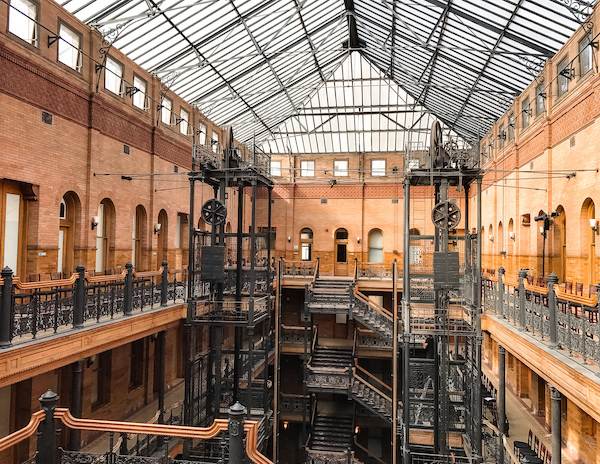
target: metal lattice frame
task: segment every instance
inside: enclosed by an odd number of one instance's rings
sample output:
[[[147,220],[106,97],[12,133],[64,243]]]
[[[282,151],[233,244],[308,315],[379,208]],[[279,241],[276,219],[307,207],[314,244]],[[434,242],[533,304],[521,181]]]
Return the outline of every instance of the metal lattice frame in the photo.
[[[62,5],[82,20],[102,31],[122,28],[114,45],[146,69],[169,81],[171,90],[198,107],[218,125],[232,124],[240,141],[260,143],[281,138],[295,123],[304,134],[313,131],[300,116],[303,108],[353,51],[357,51],[387,79],[404,89],[413,100],[415,108],[427,109],[466,140],[479,138],[537,74],[546,59],[554,54],[589,16],[593,1],[571,2],[564,0],[414,0],[407,2],[392,0],[162,0],[63,0]],[[286,142],[286,151],[331,151],[326,132],[310,140],[311,148]],[[358,130],[365,133],[373,127],[374,118],[389,118],[390,108],[365,108],[367,121]],[[363,102],[357,98],[344,102],[331,98],[321,104],[336,114],[340,106],[362,107]],[[404,127],[391,123],[390,131],[406,131]],[[345,137],[354,137],[352,131],[339,131]],[[362,76],[352,74],[351,79],[357,83]],[[392,144],[380,149],[398,149]]]

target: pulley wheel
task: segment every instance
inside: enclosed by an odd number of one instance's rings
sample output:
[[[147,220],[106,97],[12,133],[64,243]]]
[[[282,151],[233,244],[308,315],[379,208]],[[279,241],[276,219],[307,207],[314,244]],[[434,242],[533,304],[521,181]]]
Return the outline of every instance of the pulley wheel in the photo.
[[[461,217],[461,213],[459,208],[453,201],[444,201],[435,205],[432,211],[432,221],[437,228],[444,230],[448,229],[450,230],[455,229],[459,224]]]
[[[227,215],[227,210],[225,206],[221,202],[216,199],[209,199],[203,206],[201,212],[202,218],[205,223],[213,225],[220,225],[224,223],[226,219]]]

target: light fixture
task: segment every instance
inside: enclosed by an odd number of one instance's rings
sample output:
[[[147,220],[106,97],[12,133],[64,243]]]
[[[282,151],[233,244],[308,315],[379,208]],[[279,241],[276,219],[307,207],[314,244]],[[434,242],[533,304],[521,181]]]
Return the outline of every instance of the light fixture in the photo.
[[[291,241],[291,236],[288,236],[287,238],[287,242],[290,243]]]
[[[359,237],[357,237],[357,243],[360,244],[361,242],[361,238]]]
[[[360,431],[360,428],[357,424],[354,430],[355,435],[358,435]]]
[[[490,235],[489,240],[490,242],[494,242],[494,236],[492,235]]]
[[[92,216],[91,223],[91,229],[93,230],[97,229],[96,228],[99,224],[99,217],[97,216]]]
[[[598,220],[594,218],[590,218],[589,220],[589,224],[591,228],[594,232],[597,232],[598,230]]]
[[[159,234],[161,230],[162,226],[162,224],[160,223],[156,223],[154,226],[154,232],[155,234]]]
[[[284,421],[283,424],[284,431],[285,430],[287,430],[289,425],[289,422],[288,421]]]
[[[514,241],[516,237],[516,236],[515,232],[509,232],[509,238]]]
[[[544,226],[539,226],[539,230],[540,234],[544,235]]]

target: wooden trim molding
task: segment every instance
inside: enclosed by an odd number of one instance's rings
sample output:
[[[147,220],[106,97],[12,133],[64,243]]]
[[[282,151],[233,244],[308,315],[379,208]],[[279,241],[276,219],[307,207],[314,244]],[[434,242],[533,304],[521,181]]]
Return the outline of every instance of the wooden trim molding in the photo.
[[[600,422],[600,378],[591,371],[559,351],[550,348],[540,341],[500,320],[495,316],[484,313],[481,317],[482,330],[487,331],[496,342],[502,346],[520,361],[549,383],[554,386],[565,396],[594,419],[595,421]]]
[[[135,340],[178,325],[181,319],[185,318],[187,309],[182,303],[171,307],[152,310],[100,324],[78,330],[73,330],[37,341],[17,345],[0,351],[0,387],[7,386],[28,378],[62,367],[76,361],[131,342]]]
[[[14,446],[24,440],[34,435],[37,431],[39,425],[44,419],[45,415],[44,411],[40,410],[32,414],[30,421],[26,426],[0,439],[0,452],[1,452]]]

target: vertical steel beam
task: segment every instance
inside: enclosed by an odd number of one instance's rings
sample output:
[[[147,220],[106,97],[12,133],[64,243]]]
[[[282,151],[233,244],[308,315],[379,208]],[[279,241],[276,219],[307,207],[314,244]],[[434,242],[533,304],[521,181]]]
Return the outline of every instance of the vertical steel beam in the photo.
[[[397,430],[398,418],[398,353],[398,306],[397,269],[397,261],[394,259],[392,266],[392,287],[393,291],[392,300],[393,329],[392,333],[393,337],[392,344],[393,346],[392,363],[392,464],[396,464],[398,457],[398,448],[397,444],[398,436]]]
[[[473,415],[474,430],[473,433],[473,451],[476,456],[481,456],[482,444],[482,410],[481,387],[482,370],[481,359],[481,345],[482,341],[481,328],[481,275],[482,241],[478,236],[475,280],[474,307],[473,315],[475,334],[475,344],[474,351],[475,373],[473,381],[474,406]],[[482,221],[482,207],[481,203],[482,185],[482,179],[478,176],[477,183],[477,231],[480,232]]]
[[[558,389],[554,387],[551,387],[551,399],[552,405],[551,409],[552,429],[551,431],[552,435],[552,464],[561,464],[562,460],[561,453],[562,444],[561,443],[562,438],[561,423],[561,402],[562,396]]]
[[[244,191],[244,185],[242,180],[238,185],[237,225],[236,244],[236,310],[241,311],[241,296],[243,281],[242,283],[243,271],[243,235]],[[234,358],[233,381],[233,399],[234,403],[239,401],[239,384],[241,365],[242,328],[235,325],[234,332]]]
[[[73,416],[77,418],[82,418],[82,404],[83,382],[83,360],[78,360],[71,364],[71,389],[70,394],[71,398],[70,411]],[[69,450],[76,451],[80,450],[81,442],[81,430],[73,428],[70,429],[69,442]]]
[[[409,257],[410,249],[410,180],[405,176],[403,185],[404,205],[404,223],[403,246],[403,298],[402,302],[403,314],[403,366],[402,375],[403,397],[403,428],[402,426],[403,436],[402,446],[403,452],[403,464],[410,464],[411,459],[410,446],[410,393],[409,389],[410,377],[410,300],[411,296],[410,287],[410,261]]]
[[[506,352],[504,346],[499,346],[499,368],[498,375],[499,379],[497,404],[499,436],[498,443],[498,454],[497,458],[499,463],[504,463],[504,451],[503,438],[506,433]]]

